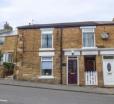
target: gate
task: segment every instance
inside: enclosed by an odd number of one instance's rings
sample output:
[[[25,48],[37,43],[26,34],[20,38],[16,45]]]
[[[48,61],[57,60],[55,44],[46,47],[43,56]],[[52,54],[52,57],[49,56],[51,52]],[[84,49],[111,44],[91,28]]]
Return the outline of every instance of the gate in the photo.
[[[97,72],[95,71],[86,71],[85,74],[85,84],[88,85],[97,85]]]

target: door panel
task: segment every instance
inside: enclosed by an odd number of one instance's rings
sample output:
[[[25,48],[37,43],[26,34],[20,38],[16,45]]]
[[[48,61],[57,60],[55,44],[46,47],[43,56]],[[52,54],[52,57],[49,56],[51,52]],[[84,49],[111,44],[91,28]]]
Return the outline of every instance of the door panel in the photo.
[[[114,59],[103,59],[103,71],[104,81],[104,85],[114,85]]]
[[[97,85],[97,78],[96,65],[96,56],[85,56],[85,63],[84,61],[85,65],[85,84],[88,85]]]
[[[68,84],[77,84],[77,59],[70,59],[69,57],[68,62]]]
[[[96,71],[96,61],[95,56],[91,57],[85,57],[85,71]]]

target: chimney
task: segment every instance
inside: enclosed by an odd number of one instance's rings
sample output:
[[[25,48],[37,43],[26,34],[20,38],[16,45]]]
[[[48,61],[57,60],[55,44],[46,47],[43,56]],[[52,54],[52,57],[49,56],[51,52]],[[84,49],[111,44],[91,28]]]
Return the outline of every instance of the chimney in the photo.
[[[114,23],[114,18],[112,20]]]
[[[4,25],[4,30],[11,30],[11,32],[13,28],[8,24],[8,23],[7,21]]]

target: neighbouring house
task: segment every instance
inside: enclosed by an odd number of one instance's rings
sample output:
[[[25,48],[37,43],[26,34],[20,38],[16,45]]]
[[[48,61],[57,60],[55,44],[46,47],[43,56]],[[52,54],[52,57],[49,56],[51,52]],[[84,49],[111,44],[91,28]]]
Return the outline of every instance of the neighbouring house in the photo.
[[[13,62],[14,58],[14,56],[16,53],[15,54],[16,50],[16,48],[17,36],[18,38],[17,34],[12,35],[14,34],[12,34],[10,35],[0,36],[0,40],[1,39],[3,38],[4,40],[2,45],[1,46],[1,52],[3,55],[2,63],[3,62]]]
[[[16,45],[18,37],[18,35],[16,35],[16,32],[12,32],[9,36],[9,34],[4,34],[0,35],[0,56],[1,54],[0,58],[1,56],[0,65],[0,76],[2,77],[4,73],[3,70],[4,72],[3,63],[10,63],[15,64],[16,60]],[[12,74],[13,76],[13,73]]]
[[[67,23],[45,24],[36,24],[18,27],[18,34],[19,36],[17,46],[17,68],[18,68],[17,72],[17,76],[19,80],[31,80],[45,83],[60,84],[72,84],[81,85],[110,86],[114,86],[114,21],[91,21],[87,22],[81,22]]]
[[[13,28],[6,22],[2,27],[1,29],[0,27],[0,35],[4,33],[9,33],[13,31]]]
[[[1,57],[0,62],[0,76],[2,76],[4,68],[3,70],[3,63],[14,63],[16,59],[15,56],[16,58],[16,44],[17,42],[18,36],[16,32],[17,31],[13,31],[11,26],[7,25],[9,24],[8,23],[4,24],[4,29],[1,29],[0,32],[0,59]]]

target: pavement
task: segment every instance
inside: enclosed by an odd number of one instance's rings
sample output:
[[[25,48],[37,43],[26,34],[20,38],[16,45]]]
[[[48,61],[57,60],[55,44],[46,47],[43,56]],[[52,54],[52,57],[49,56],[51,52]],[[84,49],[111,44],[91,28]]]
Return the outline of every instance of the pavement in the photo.
[[[0,85],[7,85],[14,86],[27,87],[36,88],[45,89],[56,90],[67,91],[76,92],[91,93],[97,94],[110,95],[114,95],[114,88],[101,88],[93,86],[84,86],[70,85],[59,85],[47,84],[35,82],[26,81],[22,81],[9,79],[0,79]]]

